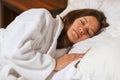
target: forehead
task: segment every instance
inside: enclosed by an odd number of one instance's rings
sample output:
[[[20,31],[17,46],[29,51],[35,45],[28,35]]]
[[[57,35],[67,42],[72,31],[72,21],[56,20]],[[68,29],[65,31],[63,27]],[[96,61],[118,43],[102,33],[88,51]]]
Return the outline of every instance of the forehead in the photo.
[[[92,25],[99,25],[99,23],[97,19],[95,18],[97,17],[91,16],[83,16],[85,17],[80,17],[86,19],[86,21]]]

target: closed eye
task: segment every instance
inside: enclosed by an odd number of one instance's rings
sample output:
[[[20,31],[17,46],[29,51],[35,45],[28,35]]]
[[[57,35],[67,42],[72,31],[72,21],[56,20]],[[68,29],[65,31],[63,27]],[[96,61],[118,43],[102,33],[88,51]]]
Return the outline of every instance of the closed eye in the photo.
[[[94,36],[94,32],[92,30],[88,30],[88,32],[87,32],[90,37],[93,37]]]

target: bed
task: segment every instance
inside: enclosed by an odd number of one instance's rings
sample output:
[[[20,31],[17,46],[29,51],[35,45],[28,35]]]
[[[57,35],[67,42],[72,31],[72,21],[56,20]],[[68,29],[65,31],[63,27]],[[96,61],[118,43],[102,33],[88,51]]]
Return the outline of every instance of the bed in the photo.
[[[120,0],[68,0],[68,4],[66,9],[59,15],[54,19],[47,10],[43,9],[32,9],[24,13],[23,13],[19,16],[7,27],[7,31],[1,28],[0,35],[0,80],[46,80],[46,78],[50,75],[55,65],[55,61],[53,58],[55,54],[53,54],[55,50],[55,46],[56,42],[55,42],[62,29],[61,26],[63,26],[62,21],[61,23],[60,17],[62,17],[67,13],[72,10],[86,8],[91,8],[100,10],[104,12],[108,22],[110,25],[108,28],[104,29],[102,33],[94,37],[81,42],[76,43],[69,52],[70,53],[83,53],[87,51],[88,51],[86,55],[81,59],[77,60],[73,62],[63,69],[50,76],[47,80],[120,80],[120,68],[119,70],[120,64],[120,49],[119,51],[120,43],[120,23],[119,25],[120,17],[120,10],[119,3],[120,5]],[[44,46],[43,48],[47,46],[53,45],[49,48],[46,48],[46,50],[43,49],[40,51],[47,54],[41,59],[45,61],[45,63],[40,61],[39,55],[40,57],[41,55],[36,47],[37,46],[39,46],[39,47]],[[53,33],[51,34],[47,33],[47,31],[43,32],[41,31],[44,30],[38,27],[39,26],[43,25],[41,26],[47,26],[47,27],[43,29],[49,30],[48,29],[53,29]],[[41,37],[35,35],[37,34],[41,35],[42,33],[46,35],[48,36],[46,40],[41,36]],[[38,39],[42,40],[43,38],[45,41],[43,45]],[[79,60],[80,62],[77,67],[75,69],[75,65]],[[38,23],[43,21],[46,23],[42,23],[40,24]],[[18,26],[15,28],[11,26],[15,26],[16,25]],[[37,42],[33,43],[34,39]],[[12,38],[16,36],[18,36],[14,39]],[[45,19],[42,19],[44,15]],[[55,29],[54,26],[58,26]],[[51,44],[51,40],[53,40],[52,44]],[[38,43],[42,45],[41,46],[38,45]],[[35,49],[31,51],[31,48]],[[28,55],[24,53],[29,53],[29,55]],[[8,34],[7,37],[4,35]],[[15,34],[16,32],[20,34]],[[47,42],[48,39],[50,42]],[[40,30],[41,32],[37,31]],[[25,33],[23,32],[26,31]],[[89,51],[87,50],[90,49]]]
[[[70,64],[64,69],[60,71],[59,71],[53,76],[52,80],[119,80],[120,78],[119,76],[120,72],[120,52],[119,48],[120,43],[119,38],[120,40],[120,22],[119,24],[120,18],[120,5],[119,7],[120,1],[118,0],[70,0],[68,1],[68,5],[67,8],[59,15],[63,16],[67,13],[72,10],[86,8],[90,8],[97,9],[104,12],[104,13],[107,18],[107,20],[110,25],[110,26],[103,30],[102,33],[92,38],[76,43],[70,51],[69,53],[82,53],[86,52],[89,48],[91,48],[83,58],[81,59],[79,64],[77,68],[75,68],[75,64],[78,62],[76,61]]]

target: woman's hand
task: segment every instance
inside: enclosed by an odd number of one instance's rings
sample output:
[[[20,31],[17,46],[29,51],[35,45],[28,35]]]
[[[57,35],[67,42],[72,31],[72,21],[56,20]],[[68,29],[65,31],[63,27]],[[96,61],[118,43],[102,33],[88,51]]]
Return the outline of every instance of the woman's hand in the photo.
[[[78,54],[72,53],[74,54],[67,54],[61,57],[56,60],[56,66],[54,70],[57,71],[61,70],[62,69],[72,62],[78,59],[83,57],[85,54]]]

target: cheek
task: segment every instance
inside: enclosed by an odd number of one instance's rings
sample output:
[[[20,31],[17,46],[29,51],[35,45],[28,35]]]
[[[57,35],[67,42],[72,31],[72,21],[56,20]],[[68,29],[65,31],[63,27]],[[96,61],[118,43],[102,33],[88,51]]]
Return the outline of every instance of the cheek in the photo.
[[[69,28],[67,32],[68,39],[70,37],[72,30]]]
[[[71,25],[70,28],[71,29],[78,29],[80,25],[76,23],[75,23]]]
[[[73,37],[72,36],[72,30],[70,28],[67,32],[68,39],[69,38]]]
[[[76,43],[77,39],[75,35],[74,31],[70,30],[67,31],[67,36],[70,42],[72,43]]]

